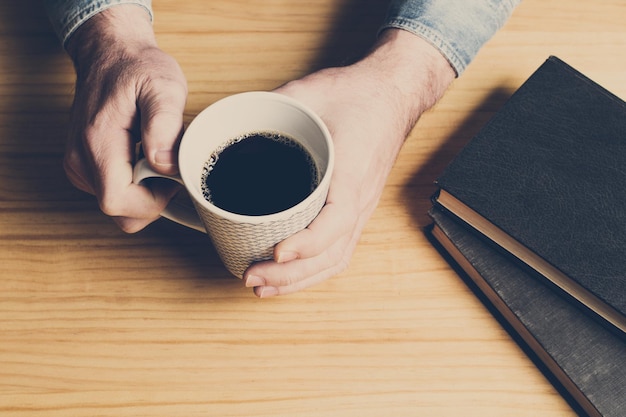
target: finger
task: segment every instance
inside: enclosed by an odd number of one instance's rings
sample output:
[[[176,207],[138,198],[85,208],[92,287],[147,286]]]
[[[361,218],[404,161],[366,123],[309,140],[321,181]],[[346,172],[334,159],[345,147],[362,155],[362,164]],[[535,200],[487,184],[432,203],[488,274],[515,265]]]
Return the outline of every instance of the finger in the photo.
[[[260,297],[289,294],[309,287],[325,280],[339,273],[347,268],[352,253],[358,240],[358,232],[351,236],[347,236],[337,242],[325,251],[315,257],[295,260],[287,263],[279,263],[272,261],[261,262],[253,265],[244,273],[244,281],[246,286],[253,287],[256,295]]]
[[[309,226],[284,240],[276,245],[274,249],[274,260],[279,263],[287,262],[297,259],[314,257],[322,253],[342,236],[351,233],[355,223],[356,211],[350,206],[348,201],[342,201],[336,202],[328,201],[318,215]]]
[[[76,152],[68,151],[63,162],[63,166],[67,177],[72,184],[77,188],[92,195],[96,194],[91,176],[87,174],[88,171],[85,164],[83,163],[83,159],[78,156]]]
[[[359,201],[359,191],[352,184],[348,175],[337,173],[333,176],[326,203],[318,215],[309,226],[277,244],[274,249],[274,259],[280,263],[287,262],[294,259],[314,257],[325,250],[342,236],[351,234],[359,216],[357,205]]]
[[[151,223],[152,223],[152,220],[146,219],[140,219],[125,217],[114,216],[110,218],[114,219],[113,220],[121,230],[127,233],[135,233],[141,231]]]
[[[82,143],[78,138],[73,130],[68,139],[66,147],[66,151],[64,156],[63,165],[66,175],[70,182],[77,188],[90,194],[95,195],[94,181],[86,162],[87,160]]]
[[[99,123],[85,132],[90,151],[91,171],[94,176],[94,186],[101,210],[109,216],[120,216],[155,220],[168,201],[164,197],[147,188],[133,183],[134,139],[129,130],[121,127],[104,129],[98,126],[117,126],[124,125],[117,120],[124,120],[123,115],[117,115],[110,111],[102,113],[109,117],[109,123]]]
[[[320,272],[315,275],[287,286],[273,287],[275,286],[259,286],[254,288],[253,291],[256,296],[260,298],[267,298],[271,297],[291,294],[316,285],[336,274],[336,273],[330,270]]]
[[[338,265],[328,265],[324,268],[320,268],[319,264],[325,262],[321,259],[309,258],[305,260],[299,260],[285,264],[278,264],[272,261],[268,261],[254,265],[261,270],[260,275],[254,275],[258,272],[250,270],[250,275],[244,274],[245,285],[248,287],[254,287],[253,290],[258,297],[265,298],[272,296],[290,294],[304,289],[319,283],[341,271],[343,267]],[[306,270],[312,274],[300,278],[300,274]]]
[[[173,174],[178,172],[177,155],[177,147],[183,132],[183,115],[187,93],[184,84],[171,80],[154,80],[143,87],[138,99],[138,103],[141,114],[141,131],[143,148],[149,162],[154,169],[163,174]]]
[[[121,229],[127,233],[135,233],[143,229],[159,217],[160,215],[146,217],[144,216],[139,218],[120,216],[112,216],[112,218]],[[182,186],[176,182],[167,180],[155,179],[149,186],[154,195],[161,196],[166,204],[182,189]]]

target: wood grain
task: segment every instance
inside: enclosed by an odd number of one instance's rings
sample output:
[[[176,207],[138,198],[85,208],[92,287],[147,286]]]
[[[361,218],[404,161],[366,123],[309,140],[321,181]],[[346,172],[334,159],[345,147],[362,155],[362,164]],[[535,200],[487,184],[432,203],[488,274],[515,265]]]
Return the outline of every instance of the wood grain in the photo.
[[[410,136],[387,183],[380,205],[366,228],[348,271],[322,284],[292,296],[260,301],[224,270],[205,236],[161,220],[137,235],[126,235],[99,211],[94,198],[74,189],[63,175],[62,162],[74,73],[36,0],[0,3],[0,372],[0,416],[416,416],[563,416],[576,414],[444,260],[424,234],[433,179],[501,104],[551,53],[558,56],[621,97],[626,97],[626,7],[622,1],[525,0],[435,108],[424,115]],[[186,121],[215,99],[240,91],[272,88],[322,66],[351,62],[371,43],[384,11],[384,1],[321,0],[316,2],[155,0],[155,28],[160,46],[178,59],[188,79],[190,92],[185,117]]]

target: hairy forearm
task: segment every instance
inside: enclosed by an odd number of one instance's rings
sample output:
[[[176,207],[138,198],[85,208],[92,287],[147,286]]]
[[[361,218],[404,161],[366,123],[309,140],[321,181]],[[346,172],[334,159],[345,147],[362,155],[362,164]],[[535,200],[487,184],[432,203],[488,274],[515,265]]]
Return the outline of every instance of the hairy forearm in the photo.
[[[42,0],[42,4],[46,11],[53,29],[64,46],[66,45],[68,40],[78,28],[95,16],[109,8],[121,5],[133,5],[142,8],[150,17],[152,21],[152,9],[151,0],[108,0],[104,1],[100,0]]]
[[[393,96],[399,117],[405,124],[404,128],[406,133],[413,127],[420,115],[431,107],[438,101],[455,78],[455,72],[446,59],[439,51],[426,41],[414,34],[400,29],[387,29],[382,34],[370,53],[356,65],[370,66],[372,71],[378,73],[378,79],[382,88],[386,88]]]
[[[85,63],[104,62],[111,53],[118,54],[122,51],[134,52],[143,49],[157,46],[149,14],[144,8],[136,5],[129,4],[113,6],[92,17],[78,28],[67,41],[66,48],[79,73]]]

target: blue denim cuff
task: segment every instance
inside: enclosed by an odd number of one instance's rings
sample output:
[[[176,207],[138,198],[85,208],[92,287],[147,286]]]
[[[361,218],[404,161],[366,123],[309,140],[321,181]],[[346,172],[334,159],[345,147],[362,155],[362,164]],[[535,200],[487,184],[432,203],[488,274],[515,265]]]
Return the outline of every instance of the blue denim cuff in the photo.
[[[44,4],[53,28],[64,46],[72,33],[82,24],[90,18],[102,11],[114,5],[127,4],[134,4],[144,7],[150,15],[152,21],[153,15],[151,4],[151,0],[44,0]]]
[[[392,0],[381,31],[387,28],[397,28],[409,31],[423,38],[437,48],[449,62],[458,76],[463,72],[481,48],[508,19],[514,9],[522,0]]]

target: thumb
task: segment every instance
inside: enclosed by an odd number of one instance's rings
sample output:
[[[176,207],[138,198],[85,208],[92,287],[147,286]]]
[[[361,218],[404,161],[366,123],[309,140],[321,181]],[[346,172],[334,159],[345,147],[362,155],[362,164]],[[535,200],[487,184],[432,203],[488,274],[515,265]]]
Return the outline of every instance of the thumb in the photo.
[[[141,117],[141,137],[143,149],[149,163],[154,170],[163,174],[176,174],[178,170],[177,156],[178,146],[183,133],[183,115],[186,98],[186,89],[181,87],[176,83],[166,83],[157,87],[152,88],[144,95],[139,95],[138,104]]]

